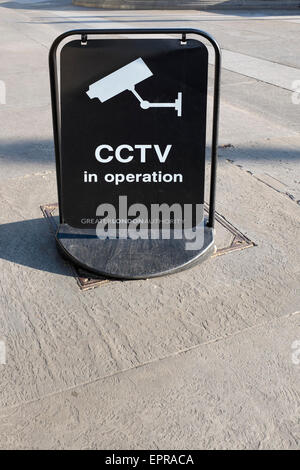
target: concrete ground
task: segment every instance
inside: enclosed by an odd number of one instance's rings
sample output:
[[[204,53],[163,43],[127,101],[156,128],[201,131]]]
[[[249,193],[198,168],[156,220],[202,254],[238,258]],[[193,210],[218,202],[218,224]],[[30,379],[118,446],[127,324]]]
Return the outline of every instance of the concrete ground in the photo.
[[[6,84],[6,104],[0,104],[1,135],[0,148],[0,354],[2,358],[0,388],[0,448],[5,449],[273,449],[298,449],[300,436],[300,310],[299,269],[300,175],[299,132],[300,100],[295,91],[295,81],[300,79],[300,16],[293,12],[244,12],[208,13],[192,11],[141,11],[131,12],[88,10],[72,6],[70,1],[20,1],[0,1],[0,80]],[[85,27],[130,27],[188,26],[201,28],[213,34],[223,49],[222,101],[217,211],[258,245],[211,259],[204,264],[176,275],[144,281],[111,282],[87,292],[80,291],[70,268],[57,253],[53,238],[38,206],[57,201],[47,62],[48,47],[59,33],[69,29]]]

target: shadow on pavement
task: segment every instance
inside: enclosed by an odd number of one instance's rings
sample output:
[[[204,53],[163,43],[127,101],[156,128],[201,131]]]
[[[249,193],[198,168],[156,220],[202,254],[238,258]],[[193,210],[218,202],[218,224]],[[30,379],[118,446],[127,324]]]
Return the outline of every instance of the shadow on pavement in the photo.
[[[26,220],[0,225],[0,258],[4,259],[11,262],[38,270],[68,276],[74,276],[72,271],[59,254],[56,247],[54,235],[50,230],[46,220],[42,217],[37,219]]]
[[[31,2],[29,0],[25,3],[21,2],[9,1],[2,3],[0,3],[0,7],[8,8],[12,9],[21,10],[79,10],[84,10],[88,8],[77,7],[72,4],[72,0],[45,0],[38,1],[36,0]]]
[[[0,162],[6,163],[13,163],[38,162],[43,163],[54,162],[55,159],[54,154],[54,147],[53,140],[49,139],[41,140],[21,139],[19,140],[14,140],[10,141],[6,140],[0,141]]]

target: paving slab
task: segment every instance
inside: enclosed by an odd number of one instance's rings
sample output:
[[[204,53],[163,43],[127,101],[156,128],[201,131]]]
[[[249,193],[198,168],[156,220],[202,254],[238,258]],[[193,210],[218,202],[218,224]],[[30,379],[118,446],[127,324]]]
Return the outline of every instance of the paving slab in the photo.
[[[222,107],[227,103],[241,109],[246,110],[256,116],[258,120],[261,118],[266,119],[270,122],[275,124],[275,129],[279,132],[280,127],[283,133],[276,136],[285,135],[289,130],[289,135],[295,134],[299,134],[299,105],[295,105],[292,100],[293,96],[292,92],[243,75],[223,69],[222,72],[222,94],[221,92]],[[209,67],[210,78],[213,79],[213,67]]]
[[[240,166],[253,174],[253,175],[283,194],[289,197],[299,205],[300,203],[300,182],[299,177],[300,171],[299,152],[300,140],[298,136],[292,136],[287,138],[275,139],[265,139],[259,142],[249,142],[247,146],[239,146],[233,149],[223,149],[219,151],[223,157],[228,157],[233,164]]]
[[[279,66],[299,69],[299,61],[290,43],[299,33],[298,15],[254,18],[246,14],[158,13],[93,12],[71,6],[69,1],[17,5],[0,1],[0,31],[4,39],[0,47],[0,55],[5,55],[0,77],[7,85],[7,104],[0,107],[1,130],[0,157],[0,341],[6,342],[7,362],[1,365],[0,398],[0,448],[273,448],[296,448],[299,443],[299,368],[291,359],[293,341],[299,340],[299,231],[299,140],[298,107],[292,104],[290,91],[268,83],[266,71],[260,70],[261,79],[257,81],[257,67],[247,71],[238,60],[241,54],[262,60],[273,74]],[[48,50],[54,38],[66,29],[99,26],[139,27],[187,25],[201,27],[216,35],[237,66],[233,71],[223,69],[223,85],[217,201],[217,211],[256,243],[255,247],[214,258],[190,270],[171,276],[144,281],[111,282],[93,290],[80,291],[69,265],[57,253],[53,235],[41,214],[40,206],[57,201],[47,63]],[[217,226],[216,240],[226,237]],[[211,88],[209,106],[211,112]]]
[[[111,282],[97,290],[84,293],[79,290],[69,268],[57,254],[54,239],[40,213],[39,205],[56,201],[55,173],[11,179],[1,185],[0,275],[2,292],[0,298],[1,330],[7,342],[8,362],[3,371],[1,406],[6,407],[33,400],[50,393],[152,361],[207,341],[226,336],[263,321],[295,311],[300,300],[298,272],[299,255],[295,241],[299,233],[299,210],[294,203],[233,165],[224,163],[220,166],[219,179],[218,211],[256,243],[257,247],[209,260],[206,264],[176,275],[144,281]]]
[[[298,312],[244,330],[225,339],[211,341],[189,350],[149,364],[65,390],[61,390],[27,404],[0,410],[1,448],[10,449],[174,449],[298,449],[300,434],[299,421],[300,365],[295,363],[292,346],[300,334],[300,313]]]
[[[214,17],[213,21],[205,21],[205,29],[217,38],[224,49],[236,52],[238,58],[238,54],[243,54],[257,58],[287,66],[299,68],[300,64],[299,57],[292,52],[290,45],[299,39],[300,32],[298,25],[290,22],[280,21],[273,17],[266,14],[259,19],[249,16],[243,20],[242,16],[236,15],[235,20],[223,18],[219,22]]]

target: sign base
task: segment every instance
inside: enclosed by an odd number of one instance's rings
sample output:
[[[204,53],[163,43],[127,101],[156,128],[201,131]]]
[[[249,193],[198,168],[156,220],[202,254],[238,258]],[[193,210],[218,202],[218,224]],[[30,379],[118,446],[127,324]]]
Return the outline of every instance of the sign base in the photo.
[[[201,228],[202,234],[201,247],[193,249],[185,249],[190,241],[186,239],[148,239],[144,240],[120,239],[98,239],[95,229],[78,229],[66,224],[60,224],[56,236],[57,245],[62,254],[73,263],[85,269],[106,277],[122,279],[143,279],[161,276],[175,273],[191,267],[207,259],[215,251],[214,236],[214,229],[206,226],[208,220],[204,219],[204,224]]]

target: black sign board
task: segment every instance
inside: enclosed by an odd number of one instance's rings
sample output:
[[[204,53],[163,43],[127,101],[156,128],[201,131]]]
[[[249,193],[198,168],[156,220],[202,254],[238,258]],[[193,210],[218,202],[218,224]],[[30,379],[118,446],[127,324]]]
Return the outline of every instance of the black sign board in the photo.
[[[74,227],[92,228],[95,224],[97,207],[102,203],[109,203],[118,208],[119,196],[126,195],[129,206],[135,203],[142,203],[150,210],[150,204],[204,204],[205,145],[208,53],[206,48],[200,41],[190,40],[183,45],[180,39],[119,39],[88,41],[84,46],[79,39],[64,46],[61,52],[61,147],[62,169],[62,209],[64,221]]]
[[[60,216],[60,224],[57,235],[58,247],[75,262],[98,273],[114,277],[137,278],[149,277],[174,272],[194,264],[214,250],[213,238],[220,73],[220,53],[218,45],[207,33],[191,29],[171,30],[83,30],[64,33],[54,41],[50,51],[50,74]],[[215,53],[214,106],[212,137],[211,177],[209,218],[204,222],[202,209],[204,203],[208,50],[201,41],[185,37],[189,32],[206,38],[213,45]],[[131,35],[136,33],[159,35],[172,32],[168,39],[93,39],[95,35],[116,34]],[[112,219],[119,229],[112,237],[109,231],[102,237],[98,232],[99,221],[111,214],[103,208],[109,206],[115,209]],[[170,212],[158,211],[158,232],[152,238],[153,207],[159,208],[168,207]],[[131,231],[123,232],[124,224],[128,228],[134,217],[147,232],[140,230],[131,238]],[[187,228],[202,234],[192,247],[187,248]],[[63,45],[60,54],[60,70],[58,75],[57,50],[62,40],[75,34],[80,37]],[[164,236],[165,221],[173,231],[173,239]]]

